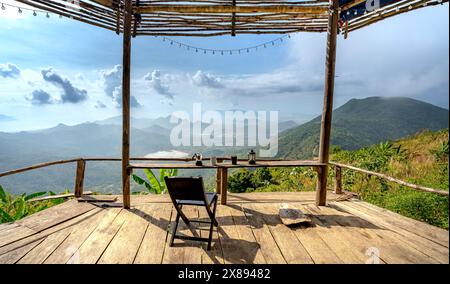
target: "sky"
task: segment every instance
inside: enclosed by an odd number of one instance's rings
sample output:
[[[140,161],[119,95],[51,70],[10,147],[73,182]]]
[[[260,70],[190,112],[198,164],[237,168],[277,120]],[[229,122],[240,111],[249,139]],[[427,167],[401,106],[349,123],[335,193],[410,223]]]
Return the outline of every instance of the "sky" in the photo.
[[[156,37],[135,37],[132,43],[132,117],[153,117],[168,116],[175,111],[192,111],[193,104],[201,102],[203,110],[251,110],[278,111],[280,120],[294,120],[300,124],[320,114],[322,110],[326,33],[297,33],[282,42],[247,53],[228,55],[196,53]],[[0,131],[11,132],[48,128],[61,123],[71,125],[104,119],[121,114],[121,88],[122,38],[113,32],[54,15],[49,18],[42,14],[35,16],[28,12],[19,13],[11,8],[0,10]],[[338,107],[352,98],[362,98],[374,96],[406,96],[449,109],[449,18],[448,3],[441,6],[420,9],[382,21],[349,34],[348,39],[338,38],[334,107]],[[173,38],[178,41],[198,47],[217,49],[243,48],[278,38],[278,35],[238,35],[207,38]],[[1,0],[7,4],[15,1]]]

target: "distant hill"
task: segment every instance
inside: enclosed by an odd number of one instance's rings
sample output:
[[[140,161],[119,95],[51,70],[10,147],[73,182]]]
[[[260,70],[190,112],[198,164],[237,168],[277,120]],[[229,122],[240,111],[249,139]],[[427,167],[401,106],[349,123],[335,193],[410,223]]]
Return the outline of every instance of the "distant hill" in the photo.
[[[331,137],[331,143],[344,149],[352,150],[387,140],[393,140],[415,134],[421,130],[428,129],[433,131],[448,128],[449,124],[449,110],[420,101],[403,97],[386,98],[382,97],[370,97],[363,99],[352,99],[342,106],[333,111],[333,117]],[[310,158],[317,155],[318,151],[321,117],[319,116],[310,121],[284,132],[279,139],[279,157],[300,158]]]
[[[0,172],[48,161],[78,157],[121,157],[122,121],[120,115],[100,121],[84,123],[72,126],[61,124],[51,128],[32,131],[25,131],[13,133],[0,132]],[[163,151],[167,152],[175,149],[170,142],[170,133],[173,126],[170,122],[170,116],[153,119],[143,118],[131,118],[131,156],[144,156],[153,153]],[[62,191],[65,187],[73,188],[74,170],[73,165],[62,165],[10,176],[2,178],[0,182],[5,188],[17,193],[47,190]],[[90,162],[86,171],[86,188],[98,188],[102,191],[109,191],[118,190],[121,181],[120,176],[120,163]],[[219,156],[240,153],[246,153],[250,150],[245,147],[187,147],[177,147],[176,150],[188,153],[200,152],[207,156],[215,155]],[[279,123],[279,131],[295,126],[295,122],[288,121]]]

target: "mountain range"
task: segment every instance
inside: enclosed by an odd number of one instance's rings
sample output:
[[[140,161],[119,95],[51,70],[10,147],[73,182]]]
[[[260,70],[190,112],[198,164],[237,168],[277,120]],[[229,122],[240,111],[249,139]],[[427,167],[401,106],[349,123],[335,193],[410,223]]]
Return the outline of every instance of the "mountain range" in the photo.
[[[363,99],[352,99],[345,104],[333,111],[331,138],[331,144],[347,150],[353,150],[388,140],[393,140],[415,134],[422,130],[439,130],[449,127],[449,111],[431,104],[405,97],[370,97]],[[317,155],[319,142],[321,115],[304,124],[290,129],[282,134],[279,140],[279,157],[307,159]]]
[[[333,111],[331,144],[350,150],[388,140],[393,140],[413,134],[425,129],[434,130],[448,128],[448,110],[424,102],[402,97],[391,98],[372,97],[363,99],[353,99]],[[13,133],[0,132],[0,172],[41,162],[68,158],[93,156],[120,157],[121,150],[122,120],[121,115],[103,120],[70,126],[61,124],[48,129]],[[170,123],[170,116],[153,119],[147,118],[131,118],[131,143],[132,156],[143,156],[160,151],[169,151],[176,150],[188,153],[199,152],[206,156],[214,155],[218,156],[236,154],[244,157],[250,147],[172,147],[169,137],[171,129],[174,125]],[[310,121],[300,125],[292,121],[279,122],[279,147],[278,158],[292,158],[309,159],[317,155],[318,149],[321,117],[319,116]],[[26,192],[49,189],[59,191],[65,187],[72,188],[75,168],[71,165],[63,165],[6,177],[0,179],[0,184],[14,192]],[[86,172],[86,186],[109,191],[118,190],[120,183],[120,163],[111,163],[94,162],[88,164]]]

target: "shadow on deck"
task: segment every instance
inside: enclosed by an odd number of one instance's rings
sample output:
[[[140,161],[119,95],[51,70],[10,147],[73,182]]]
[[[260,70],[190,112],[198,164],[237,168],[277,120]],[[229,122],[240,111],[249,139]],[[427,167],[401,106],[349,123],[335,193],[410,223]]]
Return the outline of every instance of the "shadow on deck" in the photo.
[[[177,240],[172,248],[168,246],[169,233],[175,214],[167,196],[132,196],[133,209],[127,210],[120,208],[120,198],[116,207],[104,207],[100,204],[81,203],[73,200],[38,213],[14,223],[0,225],[0,263],[209,263],[400,263],[449,263],[449,236],[447,231],[402,216],[358,200],[336,201],[336,195],[328,193],[328,207],[318,207],[314,206],[314,192],[288,193],[274,192],[267,193],[229,194],[228,205],[219,205],[217,215],[219,227],[215,232],[211,251],[206,251],[205,243]],[[278,215],[281,203],[287,203],[310,215],[313,224],[290,229],[283,225]],[[209,230],[200,226],[188,227],[180,222],[180,234],[206,236]],[[185,210],[190,219],[207,220],[207,215],[203,208],[192,208]]]

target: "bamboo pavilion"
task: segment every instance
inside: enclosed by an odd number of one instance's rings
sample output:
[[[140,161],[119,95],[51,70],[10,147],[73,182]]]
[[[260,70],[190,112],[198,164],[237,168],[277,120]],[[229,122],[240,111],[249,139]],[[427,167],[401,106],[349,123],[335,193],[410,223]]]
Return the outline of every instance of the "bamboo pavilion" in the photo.
[[[122,0],[45,0],[18,0],[16,1],[41,10],[50,12],[113,31],[118,34],[123,34],[123,60],[122,95],[123,126],[122,149],[122,183],[124,207],[130,208],[130,175],[133,168],[150,168],[151,165],[141,165],[134,167],[130,162],[130,89],[131,49],[132,37],[141,36],[180,36],[203,37],[246,34],[281,34],[299,32],[327,32],[324,98],[320,137],[319,157],[316,168],[318,175],[316,205],[325,205],[328,169],[334,86],[337,34],[343,34],[345,38],[351,32],[396,15],[421,8],[442,4],[448,0],[338,0],[328,2],[324,0],[295,0],[291,1],[269,0]],[[297,166],[304,166],[300,162]],[[226,182],[226,177],[221,179]]]

